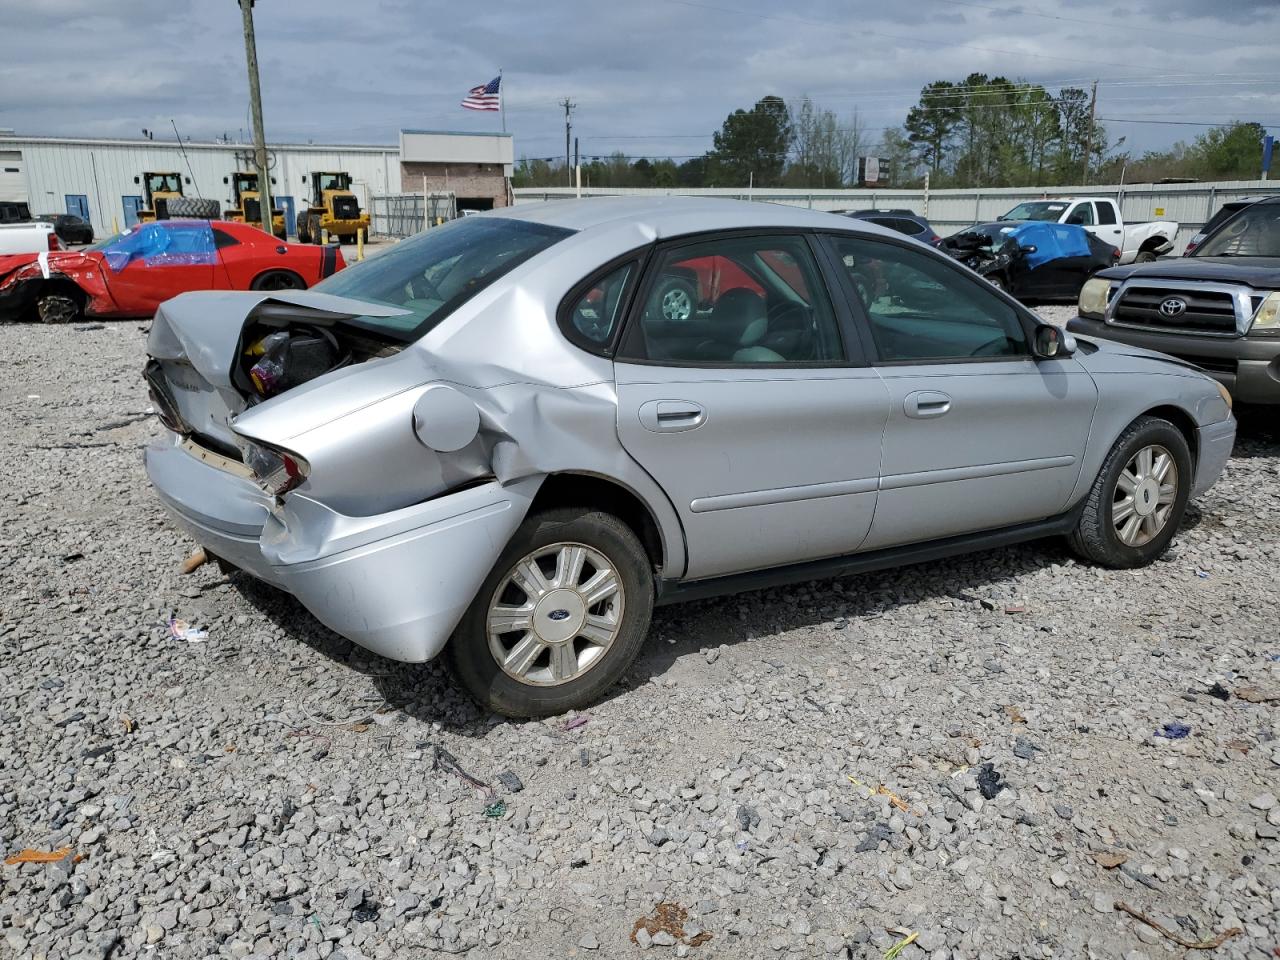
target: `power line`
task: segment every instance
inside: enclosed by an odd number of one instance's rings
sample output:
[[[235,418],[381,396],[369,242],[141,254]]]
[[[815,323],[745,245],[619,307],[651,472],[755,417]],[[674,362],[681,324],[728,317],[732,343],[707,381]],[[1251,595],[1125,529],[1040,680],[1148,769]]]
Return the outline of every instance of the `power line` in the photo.
[[[1168,125],[1184,125],[1213,127],[1224,126],[1239,122],[1238,118],[1233,120],[1207,121],[1170,120],[1144,118],[1138,118],[1098,117],[1099,122],[1113,122],[1147,124]],[[1264,120],[1273,123],[1280,122],[1280,120],[1264,117],[1252,122]]]

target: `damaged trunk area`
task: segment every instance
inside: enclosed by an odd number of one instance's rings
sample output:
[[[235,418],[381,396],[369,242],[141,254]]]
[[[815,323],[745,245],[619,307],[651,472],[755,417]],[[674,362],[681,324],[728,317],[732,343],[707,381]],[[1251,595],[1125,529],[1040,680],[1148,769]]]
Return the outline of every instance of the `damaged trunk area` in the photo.
[[[352,325],[359,313],[330,310],[274,299],[262,300],[245,313],[189,309],[198,299],[189,296],[165,304],[157,314],[149,342],[149,358],[144,374],[159,416],[169,429],[225,456],[241,460],[240,445],[229,424],[246,411],[333,371],[400,353],[405,344]]]

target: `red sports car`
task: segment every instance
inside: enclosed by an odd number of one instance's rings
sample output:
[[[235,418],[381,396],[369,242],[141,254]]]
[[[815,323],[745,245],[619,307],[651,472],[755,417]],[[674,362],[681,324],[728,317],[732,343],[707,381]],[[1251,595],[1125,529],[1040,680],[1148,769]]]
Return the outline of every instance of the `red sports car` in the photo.
[[[93,317],[151,317],[160,303],[185,291],[215,289],[277,290],[306,288],[346,266],[338,245],[317,246],[286,243],[249,224],[221,221],[167,220],[140,224],[123,233],[81,250],[0,256],[0,319],[39,319],[48,323],[68,322],[84,314]]]

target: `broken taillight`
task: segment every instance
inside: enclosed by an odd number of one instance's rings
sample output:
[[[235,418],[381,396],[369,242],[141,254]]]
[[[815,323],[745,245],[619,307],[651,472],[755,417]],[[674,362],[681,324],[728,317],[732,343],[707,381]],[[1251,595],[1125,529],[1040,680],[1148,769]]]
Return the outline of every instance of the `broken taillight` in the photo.
[[[243,440],[241,446],[246,464],[251,470],[260,486],[278,498],[301,484],[309,472],[309,464],[299,455]]]
[[[48,251],[59,251],[65,249],[56,233],[51,231],[48,235]]]

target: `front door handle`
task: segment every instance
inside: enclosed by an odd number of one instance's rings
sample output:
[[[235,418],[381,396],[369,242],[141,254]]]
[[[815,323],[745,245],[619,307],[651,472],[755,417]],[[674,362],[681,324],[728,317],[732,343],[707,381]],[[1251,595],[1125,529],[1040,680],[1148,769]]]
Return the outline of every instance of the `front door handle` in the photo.
[[[951,405],[951,396],[938,391],[917,391],[908,395],[904,401],[904,412],[909,418],[922,419],[942,416],[949,412]]]
[[[706,413],[702,406],[691,401],[677,400],[652,400],[641,405],[638,412],[640,422],[644,428],[653,432],[682,432],[694,429],[706,421]]]

